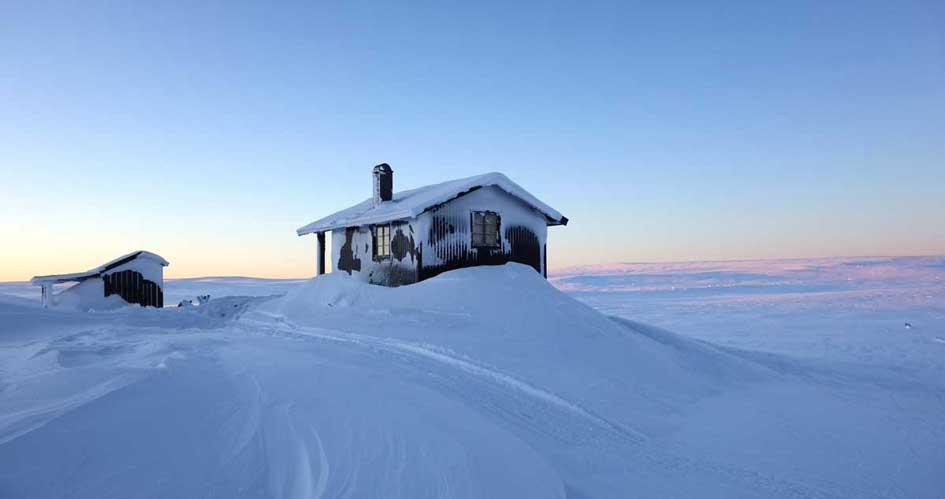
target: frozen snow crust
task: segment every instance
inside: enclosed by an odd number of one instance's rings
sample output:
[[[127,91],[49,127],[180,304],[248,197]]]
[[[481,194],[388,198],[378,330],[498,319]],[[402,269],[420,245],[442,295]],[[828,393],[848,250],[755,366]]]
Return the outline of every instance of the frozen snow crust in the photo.
[[[943,489],[945,397],[940,386],[919,385],[894,373],[810,364],[782,356],[725,349],[637,323],[609,318],[556,290],[526,265],[455,270],[415,285],[392,289],[360,283],[339,273],[304,282],[282,297],[216,297],[204,306],[161,310],[128,307],[112,312],[89,314],[43,310],[16,300],[0,300],[0,497],[936,497]]]

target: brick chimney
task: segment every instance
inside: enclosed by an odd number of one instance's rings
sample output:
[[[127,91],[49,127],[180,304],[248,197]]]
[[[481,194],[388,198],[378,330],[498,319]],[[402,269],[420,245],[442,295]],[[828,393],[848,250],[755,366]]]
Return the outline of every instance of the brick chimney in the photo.
[[[392,189],[393,183],[393,170],[386,162],[373,167],[373,206],[379,206],[382,202],[391,200],[393,191]]]

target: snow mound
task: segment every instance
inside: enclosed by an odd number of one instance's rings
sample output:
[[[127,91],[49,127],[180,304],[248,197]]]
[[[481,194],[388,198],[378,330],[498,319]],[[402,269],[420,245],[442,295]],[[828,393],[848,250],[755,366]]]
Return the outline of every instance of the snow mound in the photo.
[[[159,310],[130,307],[102,314],[55,311],[0,301],[0,496],[16,497],[653,497],[939,497],[943,486],[945,398],[939,390],[904,383],[891,377],[863,383],[844,370],[812,372],[793,359],[724,349],[640,323],[608,317],[558,291],[527,266],[512,264],[456,270],[414,285],[393,289],[361,283],[340,273],[311,279],[280,296],[220,297],[199,306]]]
[[[639,434],[660,429],[672,418],[670,407],[711,395],[726,386],[764,380],[773,374],[764,366],[710,345],[646,326],[605,316],[556,289],[527,265],[511,263],[500,266],[486,266],[455,270],[413,285],[393,288],[362,283],[342,273],[327,274],[311,280],[280,298],[262,304],[253,313],[303,328],[310,327],[357,335],[358,339],[378,338],[404,349],[425,349],[463,360],[476,359],[477,367],[506,374],[526,384],[543,384],[556,394],[592,411],[613,412],[616,424]]]

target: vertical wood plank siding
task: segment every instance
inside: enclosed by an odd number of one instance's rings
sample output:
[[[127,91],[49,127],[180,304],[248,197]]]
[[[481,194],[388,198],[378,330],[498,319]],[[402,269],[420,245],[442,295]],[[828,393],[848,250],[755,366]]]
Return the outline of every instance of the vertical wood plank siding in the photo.
[[[484,265],[498,265],[513,262],[529,265],[540,274],[544,274],[542,254],[547,227],[544,219],[532,210],[523,208],[519,202],[492,188],[484,188],[440,206],[424,214],[429,217],[429,229],[422,247],[423,261],[418,273],[418,280],[423,280],[447,271],[466,267]],[[499,218],[499,245],[495,247],[472,247],[471,229],[472,211],[495,211]]]
[[[127,302],[144,306],[163,307],[163,291],[158,284],[144,278],[141,273],[131,270],[125,270],[109,274],[102,275],[104,286],[104,296],[118,295]]]

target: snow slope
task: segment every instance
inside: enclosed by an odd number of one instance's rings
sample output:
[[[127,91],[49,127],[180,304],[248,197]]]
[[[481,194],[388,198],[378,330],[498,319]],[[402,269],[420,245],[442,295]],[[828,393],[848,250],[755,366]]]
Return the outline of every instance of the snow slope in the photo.
[[[945,388],[908,372],[854,363],[840,364],[714,345],[632,321],[609,318],[552,287],[526,266],[512,265],[453,271],[412,286],[393,289],[362,284],[335,273],[296,285],[283,297],[219,297],[200,307],[158,310],[129,307],[115,312],[84,314],[42,310],[20,299],[0,299],[0,497],[940,497],[945,487]]]
[[[605,313],[660,326],[688,336],[735,348],[785,354],[829,364],[852,363],[897,370],[931,383],[945,383],[945,256],[923,257],[872,257],[671,263],[639,263],[585,266],[559,271],[550,279],[559,289]]]

